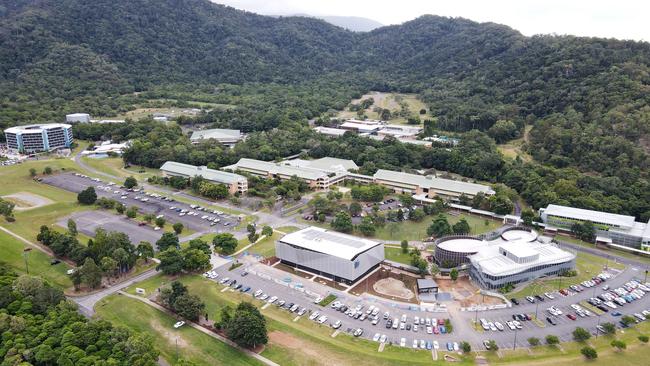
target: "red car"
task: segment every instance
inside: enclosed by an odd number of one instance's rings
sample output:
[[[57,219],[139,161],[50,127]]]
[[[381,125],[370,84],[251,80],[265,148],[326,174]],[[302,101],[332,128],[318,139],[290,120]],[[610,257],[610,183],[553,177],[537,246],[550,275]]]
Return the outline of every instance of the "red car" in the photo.
[[[567,314],[567,317],[570,319],[575,321],[576,320],[576,316],[572,314]]]

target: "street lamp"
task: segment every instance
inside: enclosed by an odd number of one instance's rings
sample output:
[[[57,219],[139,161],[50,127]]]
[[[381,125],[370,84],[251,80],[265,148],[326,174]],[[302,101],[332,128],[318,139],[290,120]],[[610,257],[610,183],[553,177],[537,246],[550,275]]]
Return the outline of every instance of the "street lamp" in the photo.
[[[26,273],[29,274],[28,261],[28,253],[33,249],[28,247],[29,248],[24,248],[23,253],[24,260],[25,264]]]

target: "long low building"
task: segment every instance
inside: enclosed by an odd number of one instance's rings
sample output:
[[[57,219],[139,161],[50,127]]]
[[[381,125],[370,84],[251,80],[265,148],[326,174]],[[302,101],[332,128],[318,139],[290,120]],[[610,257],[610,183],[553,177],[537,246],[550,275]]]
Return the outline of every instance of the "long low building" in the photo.
[[[359,167],[351,160],[340,159],[327,157],[314,160],[306,160],[298,159],[281,162],[268,162],[259,160],[243,158],[239,160],[236,164],[224,167],[221,169],[236,171],[238,170],[269,179],[278,179],[285,180],[296,177],[306,182],[312,189],[323,190],[327,189],[332,185],[339,183],[345,179],[349,170],[355,170]]]
[[[237,174],[211,169],[204,166],[197,166],[171,161],[166,161],[160,169],[164,176],[178,176],[187,178],[191,178],[196,176],[200,176],[212,183],[222,184],[227,186],[230,194],[239,193],[245,193],[248,189],[248,182],[246,177]]]
[[[204,130],[199,130],[193,132],[190,138],[191,142],[195,144],[198,143],[210,140],[214,140],[225,146],[233,147],[235,145],[244,138],[244,137],[240,130],[230,129],[208,129]]]
[[[420,194],[424,194],[429,198],[440,196],[455,201],[463,194],[471,198],[480,192],[486,195],[492,195],[495,193],[489,186],[478,184],[434,177],[380,169],[373,175],[375,183],[381,184],[390,188],[399,193]]]
[[[9,128],[4,131],[8,148],[20,152],[28,153],[52,151],[57,149],[66,148],[70,148],[73,141],[72,126],[68,124],[54,123],[48,124],[39,124],[18,126]]]
[[[436,241],[436,248],[433,259],[443,268],[469,268],[469,276],[481,286],[488,289],[497,289],[509,284],[513,285],[533,280],[537,278],[559,274],[575,267],[575,253],[558,247],[549,237],[538,237],[537,232],[517,227],[513,227],[502,232],[501,236],[491,240],[485,240],[468,236],[453,236],[442,238]]]
[[[337,282],[352,284],[379,266],[384,259],[384,245],[378,242],[316,227],[309,227],[286,235],[276,242],[276,256],[284,264],[325,277]]]
[[[613,243],[636,249],[650,250],[650,222],[646,223],[636,221],[635,217],[631,216],[610,213],[576,208],[558,205],[549,205],[545,208],[541,208],[539,211],[541,219],[547,226],[560,228],[566,230],[570,230],[573,224],[577,223],[592,222],[595,228],[597,236],[611,239]]]

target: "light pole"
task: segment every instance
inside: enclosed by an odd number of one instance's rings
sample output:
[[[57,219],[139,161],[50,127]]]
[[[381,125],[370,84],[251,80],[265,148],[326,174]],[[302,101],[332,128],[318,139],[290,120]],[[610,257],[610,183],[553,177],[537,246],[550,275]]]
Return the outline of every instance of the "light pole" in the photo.
[[[26,273],[29,274],[28,261],[28,253],[33,249],[31,248],[24,248],[23,253],[24,260],[25,264]]]

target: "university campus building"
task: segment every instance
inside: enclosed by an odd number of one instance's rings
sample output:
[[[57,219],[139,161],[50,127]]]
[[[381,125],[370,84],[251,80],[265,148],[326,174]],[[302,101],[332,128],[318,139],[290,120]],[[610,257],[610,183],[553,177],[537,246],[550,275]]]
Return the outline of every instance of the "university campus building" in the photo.
[[[72,126],[68,124],[54,123],[49,124],[37,124],[11,127],[5,130],[5,136],[8,148],[20,152],[28,153],[52,151],[57,149],[66,148],[70,148],[73,141]]]

